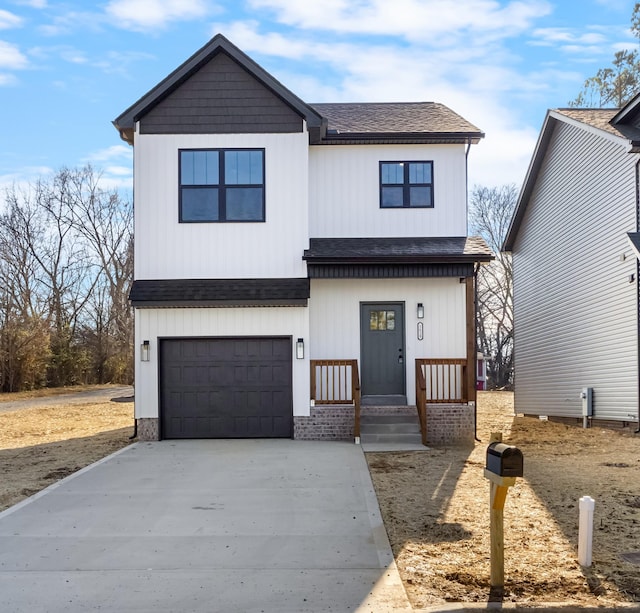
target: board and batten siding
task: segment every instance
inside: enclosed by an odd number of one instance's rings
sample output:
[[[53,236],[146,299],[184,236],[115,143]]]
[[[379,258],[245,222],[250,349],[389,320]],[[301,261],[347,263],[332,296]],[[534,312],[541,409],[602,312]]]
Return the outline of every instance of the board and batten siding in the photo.
[[[310,237],[348,237],[467,236],[466,179],[466,162],[464,145],[433,145],[405,145],[311,146],[309,156],[309,177]],[[380,161],[433,161],[434,207],[417,209],[380,209],[380,184],[379,165]]]
[[[415,404],[415,377],[414,366],[416,358],[466,358],[465,287],[457,278],[390,279],[379,280],[359,279],[312,279],[309,309],[311,343],[310,348],[311,359],[357,359],[361,364],[360,347],[360,303],[405,303],[405,344],[406,388],[408,404]],[[423,302],[425,314],[422,320],[424,328],[423,340],[417,340],[417,305]]]
[[[135,418],[159,418],[159,389],[158,338],[192,338],[213,337],[292,336],[292,350],[295,351],[295,341],[302,337],[307,345],[309,336],[308,309],[304,307],[253,307],[249,308],[165,308],[161,309],[139,308],[135,310],[135,337],[139,344],[144,340],[150,340],[150,361],[141,363],[139,353],[136,353],[135,368]],[[296,359],[294,354],[292,358],[293,378],[293,415],[309,416],[310,369],[308,359]]]
[[[636,229],[635,168],[637,157],[626,152],[625,145],[558,120],[513,248],[515,333],[515,408],[518,413],[581,418],[581,391],[585,386],[594,388],[594,417],[598,419],[632,421],[638,410],[638,334],[637,281],[630,282],[630,275],[636,274],[636,258],[628,244],[626,233]]]
[[[303,120],[298,114],[246,70],[224,53],[219,53],[202,66],[189,78],[145,114],[140,121],[140,131],[144,134],[219,133],[274,133],[303,131]]]
[[[136,135],[134,152],[135,174],[134,180],[135,206],[135,279],[238,278],[261,278],[306,277],[306,268],[301,255],[308,246],[308,136],[305,132],[298,134]],[[265,148],[265,222],[179,223],[179,199],[178,150],[187,148]]]

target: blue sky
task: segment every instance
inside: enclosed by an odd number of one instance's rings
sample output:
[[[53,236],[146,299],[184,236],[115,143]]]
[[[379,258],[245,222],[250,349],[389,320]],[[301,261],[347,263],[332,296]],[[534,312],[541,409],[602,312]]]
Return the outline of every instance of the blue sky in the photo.
[[[44,176],[62,167],[81,166],[89,162],[102,171],[106,185],[131,188],[132,160],[131,148],[122,141],[110,122],[220,31],[306,102],[409,101],[436,101],[445,104],[482,129],[487,137],[472,149],[469,162],[471,185],[521,184],[547,109],[566,106],[579,92],[585,79],[609,64],[616,50],[637,48],[638,43],[629,30],[633,0],[109,0],[102,1],[6,0],[0,6],[0,107],[3,117],[0,144],[0,187]]]

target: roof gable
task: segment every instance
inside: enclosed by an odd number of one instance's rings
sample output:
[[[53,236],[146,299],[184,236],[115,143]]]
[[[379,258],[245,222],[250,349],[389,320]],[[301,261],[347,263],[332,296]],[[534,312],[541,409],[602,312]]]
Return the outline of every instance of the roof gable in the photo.
[[[534,188],[556,126],[560,122],[576,126],[583,130],[626,147],[629,152],[635,152],[632,141],[620,130],[618,125],[613,125],[617,109],[557,109],[548,111],[546,116],[516,204],[509,228],[502,247],[506,251],[511,251],[513,247],[530,198]]]
[[[181,96],[176,94],[177,90],[219,54],[223,53],[270,92],[306,121],[311,132],[317,137],[322,126],[322,117],[312,108],[296,96],[222,35],[218,34],[156,86],[114,120],[114,124],[123,139],[132,144],[135,123],[141,120],[172,95]],[[202,82],[203,78],[197,78],[189,87],[193,87]]]

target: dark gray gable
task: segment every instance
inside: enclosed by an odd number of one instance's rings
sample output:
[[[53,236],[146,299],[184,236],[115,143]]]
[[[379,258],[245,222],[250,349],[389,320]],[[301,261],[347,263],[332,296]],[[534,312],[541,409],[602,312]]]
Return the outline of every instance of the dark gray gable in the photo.
[[[284,133],[301,132],[303,128],[302,117],[245,69],[223,52],[219,52],[169,95],[157,104],[141,119],[140,130],[141,134],[208,133]]]
[[[221,110],[229,120],[223,131],[230,132],[230,125],[240,126],[240,132],[257,132],[257,124],[273,122],[268,131],[302,131],[302,119],[306,120],[311,142],[321,138],[326,121],[316,111],[300,99],[223,36],[218,34],[209,42],[146,94],[113,121],[123,139],[132,145],[135,125],[139,121],[145,123],[145,129],[156,133],[221,131],[222,119]],[[221,61],[210,63],[222,54],[226,57]],[[245,119],[241,120],[239,116],[244,106]],[[224,83],[223,78],[230,78],[230,83]],[[196,94],[204,99],[196,101]],[[145,121],[153,112],[155,116]],[[161,110],[154,112],[159,105]],[[168,125],[161,127],[163,121]],[[184,87],[184,92],[177,93]]]

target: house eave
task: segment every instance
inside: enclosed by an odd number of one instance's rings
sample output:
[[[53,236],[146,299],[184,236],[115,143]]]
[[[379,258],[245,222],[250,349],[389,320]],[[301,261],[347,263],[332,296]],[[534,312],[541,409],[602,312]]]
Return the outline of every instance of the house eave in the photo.
[[[485,135],[481,132],[469,133],[429,133],[415,132],[411,133],[393,132],[361,133],[349,132],[347,133],[329,133],[316,144],[327,145],[360,144],[472,144],[478,144]]]

